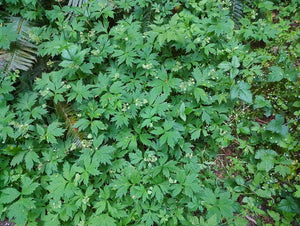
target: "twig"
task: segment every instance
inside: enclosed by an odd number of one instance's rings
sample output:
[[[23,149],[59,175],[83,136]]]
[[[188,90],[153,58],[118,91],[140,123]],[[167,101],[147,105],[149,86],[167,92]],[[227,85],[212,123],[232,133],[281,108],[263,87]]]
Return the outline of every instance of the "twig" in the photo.
[[[257,224],[257,223],[254,219],[247,215],[246,214],[246,219],[255,224],[256,226]]]

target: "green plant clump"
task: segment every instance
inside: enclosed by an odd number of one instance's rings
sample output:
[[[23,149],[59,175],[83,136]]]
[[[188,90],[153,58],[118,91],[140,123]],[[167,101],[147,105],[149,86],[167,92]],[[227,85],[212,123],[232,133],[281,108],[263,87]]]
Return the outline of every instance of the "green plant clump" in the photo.
[[[299,132],[300,102],[299,58],[300,50],[299,10],[300,2],[296,0],[285,1],[199,0],[180,1],[144,0],[0,0],[0,104],[0,220],[6,219],[19,225],[87,225],[91,226],[138,225],[295,225],[300,222]]]

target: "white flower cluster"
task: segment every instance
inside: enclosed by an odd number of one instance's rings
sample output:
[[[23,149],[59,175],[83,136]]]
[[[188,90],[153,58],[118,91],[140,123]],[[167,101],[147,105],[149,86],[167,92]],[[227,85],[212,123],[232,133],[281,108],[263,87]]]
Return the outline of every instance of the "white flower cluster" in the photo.
[[[34,41],[36,42],[36,44],[40,43],[41,41],[39,37],[40,36],[38,36],[35,34],[30,32],[29,34],[29,38]]]
[[[147,192],[150,196],[152,193],[153,187],[152,186],[150,187],[149,188]]]
[[[150,64],[143,64],[142,67],[147,70],[154,68],[153,67],[152,63],[148,63]]]
[[[190,160],[193,156],[193,153],[186,153],[185,156],[186,158],[190,158]]]
[[[210,37],[206,37],[203,41],[206,43],[210,43],[210,39],[212,39]]]
[[[125,29],[124,30],[124,25],[119,26],[115,27],[115,31],[118,33],[123,33]]]
[[[175,178],[174,180],[171,178],[169,178],[169,182],[170,184],[174,184],[178,182],[177,181]]]
[[[97,50],[93,50],[91,51],[92,55],[96,56],[97,55],[101,52],[100,51],[98,48]]]
[[[181,69],[183,68],[183,67],[180,62],[176,61],[176,63],[172,70],[173,72],[177,72]]]
[[[53,65],[53,61],[49,60],[46,64],[48,65],[46,66],[52,66]]]
[[[84,205],[85,204],[86,205],[89,201],[89,197],[85,196],[82,201]]]
[[[89,30],[88,37],[94,37],[95,35],[95,30],[91,30],[90,32]]]
[[[48,87],[46,90],[41,90],[38,92],[42,95],[40,96],[44,96],[43,97],[49,94],[50,92]]]
[[[195,84],[195,82],[194,78],[190,78],[187,82],[181,82],[180,86],[179,86],[183,92],[187,91],[187,89]]]
[[[115,73],[114,80],[117,80],[120,76],[120,74],[119,73]]]
[[[141,100],[137,98],[135,101],[135,105],[140,107],[143,106],[143,105],[148,103],[149,102],[145,99]]]
[[[155,155],[151,154],[149,154],[147,158],[145,156],[144,161],[147,162],[152,162],[153,163],[157,161],[157,157]]]
[[[66,84],[62,86],[64,87],[62,88],[70,89],[71,87],[71,85],[70,84]]]
[[[122,104],[122,109],[120,109],[124,112],[125,112],[130,109],[129,103],[126,103]]]
[[[86,37],[85,37],[83,32],[80,32],[80,36],[81,42],[83,42],[87,41]]]
[[[251,19],[255,19],[258,14],[255,10],[252,10],[251,15]]]
[[[61,209],[61,203],[60,199],[57,203],[55,202],[52,203],[53,210],[54,209]]]

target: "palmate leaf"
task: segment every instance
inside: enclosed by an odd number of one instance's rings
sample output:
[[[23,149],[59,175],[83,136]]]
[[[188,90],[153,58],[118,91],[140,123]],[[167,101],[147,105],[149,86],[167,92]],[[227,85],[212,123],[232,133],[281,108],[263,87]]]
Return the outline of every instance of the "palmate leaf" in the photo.
[[[20,194],[19,190],[18,192],[15,188],[6,188],[2,190],[1,193],[0,199],[0,203],[9,203],[13,201],[17,198],[18,198]]]
[[[11,43],[9,49],[0,49],[0,69],[6,71],[10,71],[19,69],[26,71],[30,69],[36,61],[36,56],[37,50],[36,52],[37,47],[30,42],[29,33],[32,26],[29,22],[20,17],[9,17],[8,20],[12,30],[15,31],[18,36],[17,40]]]
[[[68,5],[68,6],[73,7],[83,8],[85,12],[83,12],[87,15],[89,15],[89,7],[88,3],[93,2],[95,1],[91,0],[69,0]],[[96,0],[97,3],[98,1],[99,7],[105,7],[109,6],[110,7],[114,7],[114,1],[112,0]],[[67,17],[68,20],[72,18],[73,14],[72,10]]]
[[[238,82],[237,86],[232,87],[230,91],[231,99],[239,98],[240,99],[250,104],[252,103],[252,94],[250,88],[251,86],[249,84],[242,81],[241,81],[239,82]]]
[[[7,211],[8,211],[7,215],[9,219],[14,221],[16,224],[17,225],[25,225],[27,218],[28,213],[30,210],[35,208],[35,202],[32,197],[25,198],[21,197],[18,201],[14,202],[13,204],[8,207]]]
[[[105,226],[115,226],[116,224],[114,219],[108,215],[106,214],[102,214],[100,215],[92,216],[89,220],[89,225],[94,226],[98,226],[99,224]]]

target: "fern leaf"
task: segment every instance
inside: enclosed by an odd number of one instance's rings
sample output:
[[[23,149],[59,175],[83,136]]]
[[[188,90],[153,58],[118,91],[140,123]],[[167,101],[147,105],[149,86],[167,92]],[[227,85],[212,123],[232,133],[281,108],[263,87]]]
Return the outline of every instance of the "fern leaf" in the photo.
[[[244,4],[243,0],[231,0],[231,17],[233,21],[234,21],[236,26],[239,26],[240,24],[240,22],[239,22],[242,17],[243,19],[243,8],[245,4]]]
[[[74,111],[68,104],[60,102],[59,101],[56,105],[55,103],[55,109],[58,116],[63,119],[67,130],[67,136],[73,138],[73,141],[78,149],[82,147],[83,136],[78,130],[78,129],[73,127],[74,124],[78,121],[74,113]]]
[[[69,0],[68,5],[68,6],[79,7],[81,8],[83,5],[89,2],[89,0]],[[103,3],[109,6],[113,6],[114,5],[112,0],[97,0],[98,2]]]
[[[69,0],[68,5],[68,6],[79,7],[83,7],[81,6],[89,1],[87,0]]]
[[[12,43],[10,50],[0,50],[0,69],[7,71],[17,70],[18,69],[26,71],[30,69],[37,60],[36,58],[37,48],[35,45],[30,42],[29,34],[31,27],[29,22],[19,17],[8,17],[9,23],[13,25],[13,29],[16,31],[19,36],[16,42]]]

